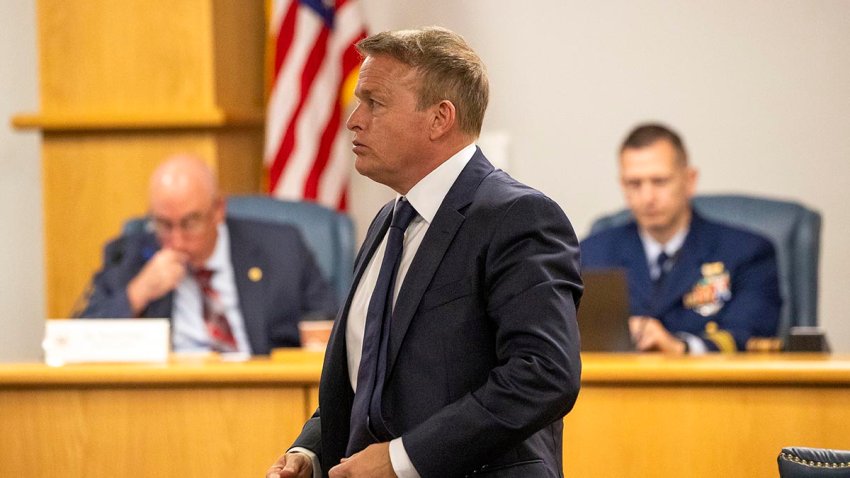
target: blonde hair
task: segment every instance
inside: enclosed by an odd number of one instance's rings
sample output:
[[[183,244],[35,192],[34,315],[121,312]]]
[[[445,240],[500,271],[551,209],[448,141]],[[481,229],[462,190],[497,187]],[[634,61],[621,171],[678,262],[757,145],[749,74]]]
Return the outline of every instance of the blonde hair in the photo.
[[[362,40],[357,45],[358,51],[364,56],[385,55],[414,68],[419,72],[421,80],[418,95],[418,108],[423,109],[445,100],[452,102],[456,108],[459,127],[461,131],[476,137],[480,132],[489,97],[489,84],[485,66],[478,56],[461,36],[445,28],[433,26],[412,30],[389,31],[376,34]]]

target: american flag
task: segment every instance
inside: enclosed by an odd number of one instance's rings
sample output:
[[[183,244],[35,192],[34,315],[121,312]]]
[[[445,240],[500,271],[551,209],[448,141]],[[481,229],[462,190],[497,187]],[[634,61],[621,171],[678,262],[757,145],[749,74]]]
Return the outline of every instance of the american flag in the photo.
[[[269,9],[270,46],[273,50],[272,78],[267,110],[264,162],[267,169],[270,195],[289,200],[311,200],[342,211],[346,208],[346,197],[352,159],[350,137],[344,126],[346,108],[352,98],[360,61],[354,44],[366,35],[357,0],[272,0]]]

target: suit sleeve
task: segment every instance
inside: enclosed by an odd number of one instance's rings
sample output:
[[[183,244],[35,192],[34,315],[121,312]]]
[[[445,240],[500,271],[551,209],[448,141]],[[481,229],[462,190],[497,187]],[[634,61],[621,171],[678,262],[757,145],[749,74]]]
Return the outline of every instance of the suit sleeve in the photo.
[[[504,453],[548,425],[562,418],[573,406],[577,398],[580,382],[580,358],[575,305],[581,293],[579,269],[578,243],[569,221],[558,206],[542,195],[523,195],[506,208],[492,230],[489,244],[484,251],[470,251],[482,254],[483,274],[479,292],[487,298],[486,320],[495,325],[496,363],[482,386],[445,407],[402,437],[406,452],[422,477],[460,475]]]
[[[93,278],[87,296],[87,302],[84,309],[76,316],[88,318],[131,318],[133,314],[126,291],[127,285],[134,275],[130,271],[130,246],[123,236],[111,242],[104,248],[104,260],[102,268]]]
[[[747,341],[754,336],[767,337],[776,335],[781,305],[781,300],[778,288],[778,273],[774,245],[760,238],[754,242],[753,252],[731,273],[731,282],[732,298],[723,308],[717,321],[717,331],[711,325],[702,337],[709,349],[724,351],[746,350]]]
[[[321,437],[321,433],[320,410],[317,408],[312,417],[305,423],[299,436],[295,441],[290,448],[299,447],[309,450],[320,457],[322,456]]]

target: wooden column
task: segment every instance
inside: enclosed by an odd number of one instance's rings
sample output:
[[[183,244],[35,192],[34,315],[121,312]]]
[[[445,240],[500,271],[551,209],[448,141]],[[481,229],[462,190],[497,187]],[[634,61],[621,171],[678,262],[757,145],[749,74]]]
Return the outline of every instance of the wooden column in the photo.
[[[38,21],[40,56],[40,112],[16,116],[13,121],[17,127],[41,129],[48,316],[67,317],[101,260],[100,255],[105,241],[117,234],[124,219],[146,212],[148,175],[165,156],[178,152],[194,152],[204,157],[219,175],[222,189],[232,193],[257,192],[260,188],[263,127],[263,58],[265,31],[263,0],[65,0],[38,0]]]

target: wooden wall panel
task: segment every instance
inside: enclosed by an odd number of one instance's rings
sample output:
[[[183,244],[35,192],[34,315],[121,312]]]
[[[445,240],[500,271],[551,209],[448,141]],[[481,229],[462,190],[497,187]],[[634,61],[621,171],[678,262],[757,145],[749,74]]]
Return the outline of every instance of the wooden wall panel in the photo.
[[[233,129],[220,131],[215,134],[215,156],[217,160],[214,166],[218,176],[221,189],[226,193],[241,194],[257,192],[261,184],[263,144],[263,132],[258,129]]]
[[[186,0],[39,0],[38,7],[39,22],[41,101],[43,113],[92,111],[108,112],[145,111],[189,111],[214,108],[214,83],[212,11],[209,1]]]
[[[213,51],[216,104],[223,109],[230,111],[251,111],[263,108],[265,103],[264,68],[265,49],[256,46],[265,44],[266,31],[263,21],[265,15],[263,2],[252,1],[248,2],[227,0],[216,0],[213,4],[214,34],[216,38]]]
[[[260,192],[264,85],[263,74],[265,23],[263,0],[120,0],[38,0],[40,56],[41,112],[15,117],[17,126],[43,130],[42,151],[48,317],[66,317],[100,262],[100,254],[105,241],[117,234],[121,223],[128,217],[143,213],[146,208],[148,175],[165,156],[178,152],[200,153],[217,172],[224,192]]]

